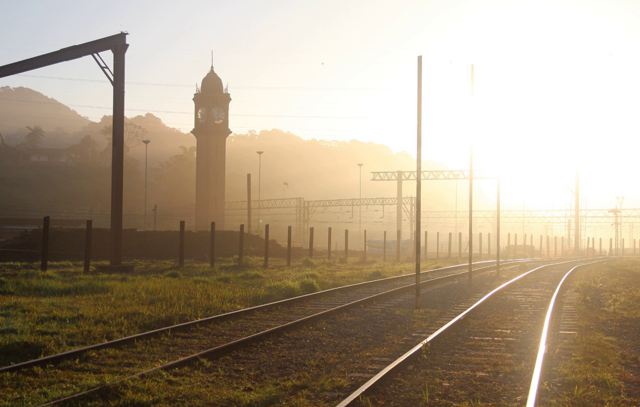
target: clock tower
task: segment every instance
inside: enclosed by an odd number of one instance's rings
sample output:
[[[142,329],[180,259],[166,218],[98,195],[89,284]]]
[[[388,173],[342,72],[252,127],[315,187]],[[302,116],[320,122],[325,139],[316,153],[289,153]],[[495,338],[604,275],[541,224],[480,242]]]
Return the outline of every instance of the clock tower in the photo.
[[[195,224],[196,230],[208,230],[211,222],[216,222],[216,229],[224,229],[225,199],[225,180],[226,140],[231,131],[229,127],[229,105],[231,98],[226,88],[223,88],[222,81],[215,71],[212,65],[210,70],[202,80],[200,88],[197,87],[193,99],[195,105],[193,134],[196,138],[196,181]]]

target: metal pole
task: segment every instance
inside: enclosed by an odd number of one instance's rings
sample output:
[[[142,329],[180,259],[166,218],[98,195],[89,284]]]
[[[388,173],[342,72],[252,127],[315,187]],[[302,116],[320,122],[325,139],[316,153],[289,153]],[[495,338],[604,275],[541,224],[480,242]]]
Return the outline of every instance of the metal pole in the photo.
[[[400,247],[401,231],[399,230],[397,230],[396,243],[396,262],[400,262]]]
[[[440,232],[437,232],[436,235],[436,259],[439,259],[439,254],[440,244],[439,246],[440,241],[439,236],[440,236]]]
[[[349,247],[348,240],[348,229],[345,229],[344,243],[344,247],[345,253],[344,252],[345,258],[345,263],[347,262],[348,256]]]
[[[157,215],[158,209],[157,204],[155,204],[153,210],[154,219],[153,220],[153,230],[156,231],[157,227]]]
[[[143,229],[146,230],[147,228],[147,216],[148,184],[148,145],[151,141],[147,139],[141,141],[145,144],[145,161],[144,184],[144,222]]]
[[[423,256],[425,261],[427,260],[428,252],[428,231],[425,230],[424,235],[424,251]]]
[[[575,255],[578,256],[580,251],[580,186],[579,175],[577,172],[576,176],[575,185],[575,228],[574,237]]]
[[[216,226],[215,222],[211,222],[210,227],[210,238],[209,257],[210,267],[215,267],[215,238]]]
[[[245,225],[241,223],[240,227],[239,238],[239,254],[238,263],[239,265],[243,265],[244,250],[244,235]]]
[[[178,265],[179,267],[183,267],[184,263],[184,243],[185,225],[185,221],[181,220],[180,222],[179,235],[179,246],[178,261]]]
[[[46,215],[43,219],[42,237],[41,246],[41,268],[40,266],[41,271],[47,271],[48,266],[49,244],[49,237],[50,217]]]
[[[396,229],[398,238],[398,242],[401,238],[402,234],[401,235],[402,225],[402,209],[403,193],[402,189],[403,185],[402,186],[403,171],[397,171],[397,193],[396,197],[397,201],[396,212]]]
[[[469,222],[468,226],[469,230],[469,242],[468,265],[468,278],[470,282],[472,279],[472,273],[473,251],[473,151],[470,152],[469,169]]]
[[[287,229],[287,266],[291,266],[291,259],[292,239],[292,227],[290,224]]]
[[[458,259],[459,261],[462,257],[462,232],[458,232]]]
[[[364,235],[363,254],[363,259],[365,263],[367,260],[367,233],[366,229],[363,231]]]
[[[483,236],[482,232],[479,232],[478,237],[479,237],[478,244],[478,258],[481,259],[482,257],[482,250],[483,240]]]
[[[313,258],[313,254],[314,236],[314,227],[310,227],[309,230],[309,248],[308,246],[309,253],[308,251],[309,258]]]
[[[119,266],[122,262],[123,209],[123,175],[124,153],[124,124],[125,102],[125,53],[128,45],[124,44],[112,49],[113,57],[113,105],[112,128],[112,161],[111,200],[111,238],[112,242],[110,264],[113,266]]]
[[[359,235],[363,234],[362,233],[362,169],[363,163],[358,163],[359,171],[359,202],[358,206],[359,210]]]
[[[501,199],[500,195],[501,191],[501,184],[499,179],[497,180],[496,199],[496,271],[497,275],[500,275],[501,237],[500,232],[501,234]]]
[[[387,233],[386,229],[383,233],[383,262],[386,262],[387,244]]]
[[[328,227],[327,242],[327,258],[330,259],[331,259],[331,248],[332,232],[332,228],[330,227]]]
[[[422,154],[422,56],[418,56],[417,65],[418,70],[417,83],[417,148],[416,171],[416,209],[415,258],[415,277],[416,281],[415,288],[416,301],[415,306],[419,308],[420,292],[421,250],[421,179],[422,172],[421,168]]]
[[[87,274],[90,270],[91,257],[92,241],[92,220],[86,220],[85,239],[84,262],[83,272]]]
[[[265,224],[264,237],[264,261],[263,268],[268,268],[269,264],[269,224]]]
[[[258,219],[258,230],[260,229],[261,221],[262,221],[261,216],[261,208],[262,204],[261,199],[261,158],[264,151],[257,151],[257,153],[259,157],[259,161],[258,182],[258,207],[257,205]]]
[[[252,230],[252,197],[251,192],[252,188],[251,181],[251,174],[247,172],[246,176],[247,186],[247,229],[250,234]]]
[[[451,259],[452,249],[452,234],[450,231],[448,234],[448,253],[447,258]]]

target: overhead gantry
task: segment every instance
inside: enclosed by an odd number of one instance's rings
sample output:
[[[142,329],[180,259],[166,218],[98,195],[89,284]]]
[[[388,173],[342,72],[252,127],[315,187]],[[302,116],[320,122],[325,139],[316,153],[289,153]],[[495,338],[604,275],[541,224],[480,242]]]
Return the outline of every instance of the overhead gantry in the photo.
[[[124,149],[124,105],[125,83],[125,56],[128,46],[126,39],[127,33],[122,32],[111,36],[65,48],[59,50],[9,64],[0,66],[0,78],[2,78],[91,55],[112,85],[113,89],[112,157],[111,196],[111,251],[110,262],[112,266],[120,266],[122,261],[123,202],[123,171]],[[113,54],[113,71],[109,68],[102,58],[99,53],[110,50]]]

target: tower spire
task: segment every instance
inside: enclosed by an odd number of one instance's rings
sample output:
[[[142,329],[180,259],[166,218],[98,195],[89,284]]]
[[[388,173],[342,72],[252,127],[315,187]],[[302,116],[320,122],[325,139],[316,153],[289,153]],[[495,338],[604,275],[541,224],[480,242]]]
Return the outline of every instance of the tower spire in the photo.
[[[213,50],[211,50],[211,70],[213,70]]]

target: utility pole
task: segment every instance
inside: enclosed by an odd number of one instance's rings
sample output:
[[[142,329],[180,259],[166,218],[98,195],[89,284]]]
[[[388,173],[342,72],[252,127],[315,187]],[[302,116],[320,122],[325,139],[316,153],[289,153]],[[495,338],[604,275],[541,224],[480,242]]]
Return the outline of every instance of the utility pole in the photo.
[[[417,80],[417,146],[416,175],[416,219],[415,248],[415,264],[416,282],[415,286],[416,300],[415,307],[419,308],[420,292],[420,288],[421,248],[421,183],[422,137],[422,77],[422,56],[418,56],[417,65],[418,65]]]
[[[496,236],[497,234],[496,241],[496,271],[499,276],[500,274],[500,228],[501,224],[500,215],[501,207],[500,209],[501,204],[500,191],[501,183],[499,178],[497,181],[497,197],[496,208],[497,206],[496,215]]]
[[[257,226],[259,235],[262,232],[260,230],[262,221],[261,216],[261,208],[262,204],[261,199],[261,158],[264,151],[257,151],[256,154],[257,152],[259,158],[258,179],[258,199],[257,212],[258,224]]]
[[[251,174],[247,172],[246,176],[247,186],[247,230],[249,234],[252,232],[252,222],[251,224],[252,216],[252,210],[251,208],[252,204],[251,191],[252,188],[251,183]]]
[[[472,278],[473,247],[473,150],[470,151],[469,172],[469,218],[468,227],[469,239],[468,268],[468,278],[470,282]]]
[[[574,238],[574,245],[575,255],[579,257],[580,249],[580,186],[579,173],[576,173],[575,190],[575,205]]]
[[[145,162],[144,185],[144,222],[143,229],[146,230],[147,228],[147,210],[148,188],[148,146],[151,141],[152,140],[146,139],[141,141],[145,144]]]
[[[358,163],[359,171],[359,203],[358,205],[359,209],[359,238],[362,238],[362,169],[363,163]]]

